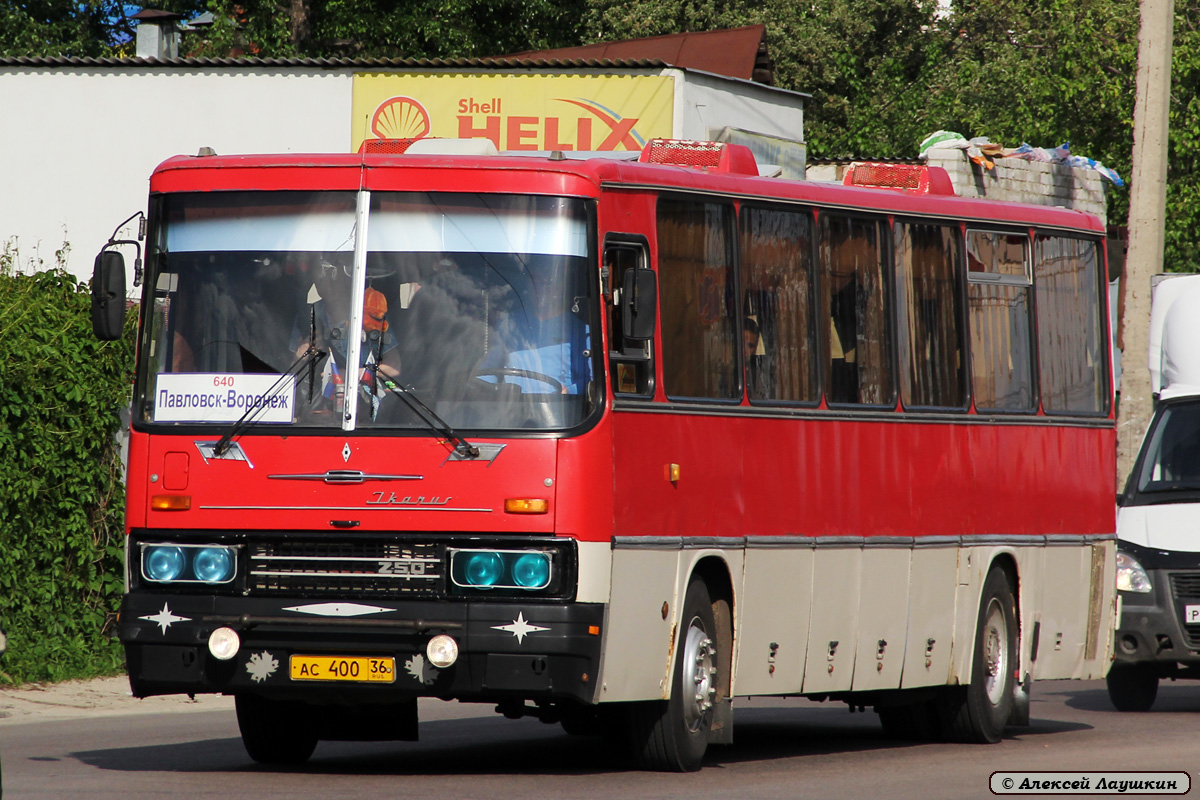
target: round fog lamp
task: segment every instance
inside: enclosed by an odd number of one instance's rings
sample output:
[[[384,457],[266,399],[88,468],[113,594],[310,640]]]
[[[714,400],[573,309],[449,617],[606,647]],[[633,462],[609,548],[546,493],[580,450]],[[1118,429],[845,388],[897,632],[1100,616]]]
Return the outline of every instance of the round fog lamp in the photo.
[[[227,627],[222,627],[214,630],[210,635],[208,642],[209,651],[216,659],[224,661],[231,659],[235,656],[240,648],[240,638],[235,630]]]
[[[450,635],[440,634],[431,639],[427,645],[426,652],[429,662],[434,666],[440,668],[447,668],[456,662],[458,655],[458,644]]]

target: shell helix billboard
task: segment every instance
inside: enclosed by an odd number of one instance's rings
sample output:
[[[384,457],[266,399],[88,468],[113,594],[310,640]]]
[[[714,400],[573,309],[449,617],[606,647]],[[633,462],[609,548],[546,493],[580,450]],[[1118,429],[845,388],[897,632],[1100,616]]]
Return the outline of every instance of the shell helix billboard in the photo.
[[[639,151],[650,138],[672,136],[673,78],[641,75],[609,75],[362,73],[354,76],[352,108],[353,119],[351,149],[356,152],[365,139],[446,138],[489,138],[500,151],[605,150]]]

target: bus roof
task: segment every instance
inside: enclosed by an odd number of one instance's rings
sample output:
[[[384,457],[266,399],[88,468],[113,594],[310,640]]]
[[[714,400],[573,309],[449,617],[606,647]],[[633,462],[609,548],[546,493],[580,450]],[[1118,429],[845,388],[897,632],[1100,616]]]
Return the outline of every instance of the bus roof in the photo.
[[[527,154],[504,153],[484,156],[388,154],[378,153],[217,155],[175,156],[158,165],[151,178],[152,193],[203,191],[337,190],[411,191],[415,185],[427,191],[467,191],[598,196],[601,192],[640,189],[703,194],[754,201],[779,201],[905,216],[938,217],[976,222],[1077,230],[1101,235],[1106,231],[1101,220],[1093,215],[1065,208],[886,189],[845,186],[840,184],[708,171],[702,169],[608,157],[568,158],[542,152]]]

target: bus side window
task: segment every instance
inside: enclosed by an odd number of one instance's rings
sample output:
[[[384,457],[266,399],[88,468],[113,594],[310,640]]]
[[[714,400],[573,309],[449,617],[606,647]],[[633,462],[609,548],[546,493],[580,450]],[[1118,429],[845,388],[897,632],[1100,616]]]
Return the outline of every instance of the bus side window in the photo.
[[[1101,301],[1102,251],[1097,241],[1051,234],[1038,233],[1034,242],[1034,272],[1039,359],[1039,385],[1043,409],[1048,413],[1089,414],[1107,413],[1107,357],[1104,319]]]
[[[1035,411],[1031,314],[1030,244],[1027,234],[968,229],[966,236],[970,343],[972,384],[975,405],[978,410]]]
[[[824,214],[820,218],[819,255],[825,281],[825,301],[829,349],[824,371],[827,402],[891,406],[895,397],[891,364],[883,248],[880,219]]]
[[[960,273],[962,235],[959,225],[925,223],[915,220],[897,220],[894,229],[895,296],[898,338],[899,374],[901,397],[904,407],[965,409],[967,401],[964,319]]]
[[[813,304],[815,298],[813,274],[811,212],[790,209],[743,206],[739,217],[740,275],[743,321],[743,361],[747,393],[751,402],[817,403],[820,399]]]
[[[619,238],[610,236],[606,242],[603,262],[607,271],[609,284],[606,288],[612,300],[609,305],[610,370],[613,382],[613,390],[615,394],[648,397],[653,396],[654,376],[652,356],[652,341],[625,341],[623,334],[622,307],[619,296],[627,272],[633,269],[648,268],[648,247],[644,238],[632,236]]]

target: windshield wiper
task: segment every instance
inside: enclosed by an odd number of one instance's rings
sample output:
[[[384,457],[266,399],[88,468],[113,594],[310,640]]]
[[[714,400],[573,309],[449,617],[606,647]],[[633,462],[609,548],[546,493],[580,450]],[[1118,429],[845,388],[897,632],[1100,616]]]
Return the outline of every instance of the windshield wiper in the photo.
[[[310,365],[314,364],[327,353],[311,345],[275,382],[263,395],[264,402],[250,405],[244,413],[216,443],[213,448],[213,453],[218,457],[223,456],[232,444],[234,439],[258,422],[256,417],[269,407],[267,400],[277,396],[289,378],[293,378]]]
[[[447,439],[453,446],[453,450],[465,459],[479,457],[480,449],[466,440],[454,431],[452,427],[431,409],[413,392],[412,388],[399,383],[380,371],[380,364],[375,364],[371,369],[374,381],[383,385],[387,390],[404,401],[419,419],[431,430]]]

